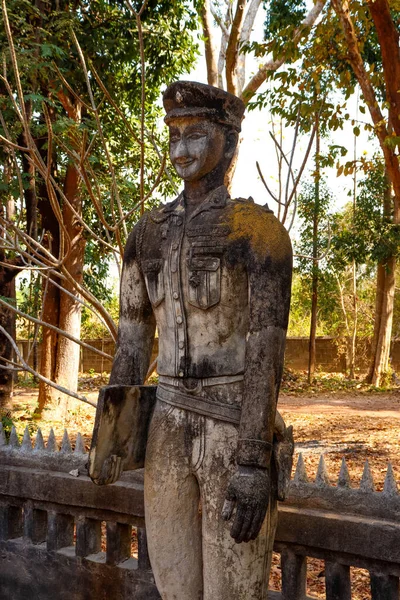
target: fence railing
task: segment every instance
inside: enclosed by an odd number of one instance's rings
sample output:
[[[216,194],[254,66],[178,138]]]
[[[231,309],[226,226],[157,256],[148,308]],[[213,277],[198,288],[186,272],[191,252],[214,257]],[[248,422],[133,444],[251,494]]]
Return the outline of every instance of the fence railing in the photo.
[[[120,481],[111,486],[96,487],[86,475],[87,458],[79,434],[73,449],[66,433],[59,450],[51,433],[46,445],[39,431],[33,448],[27,429],[20,445],[14,430],[7,445],[0,426],[0,598],[15,600],[49,600],[55,598],[62,600],[151,600],[159,598],[152,575],[147,552],[143,499],[143,481],[141,471],[125,473]],[[383,492],[375,492],[368,462],[359,487],[351,488],[346,465],[343,461],[337,485],[331,485],[322,456],[315,481],[309,482],[300,454],[288,501],[280,505],[275,549],[281,556],[281,590],[270,592],[270,600],[307,600],[307,557],[323,559],[325,566],[326,600],[352,600],[350,567],[366,568],[370,575],[372,600],[399,600],[400,554],[400,500],[392,469],[389,464]]]

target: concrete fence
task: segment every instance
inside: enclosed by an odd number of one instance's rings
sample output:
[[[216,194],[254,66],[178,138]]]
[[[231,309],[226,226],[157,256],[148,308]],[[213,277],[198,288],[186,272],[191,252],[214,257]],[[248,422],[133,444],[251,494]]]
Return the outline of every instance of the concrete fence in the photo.
[[[316,339],[316,359],[317,367],[325,372],[346,372],[345,338],[321,337]],[[81,347],[80,372],[87,372],[92,371],[101,373],[110,371],[112,362],[96,352],[96,350],[114,356],[114,341],[107,339],[98,339],[96,340],[85,340],[94,350]],[[287,338],[285,361],[286,366],[298,370],[308,370],[308,338]],[[368,367],[368,358],[370,347],[370,339],[359,339],[357,343],[357,356],[356,367],[361,372],[365,372]],[[391,357],[391,363],[394,370],[400,372],[400,340],[394,340],[392,344]],[[26,340],[19,340],[18,345],[25,360],[29,359],[30,366],[32,366],[32,357],[30,351],[30,343]],[[153,354],[153,359],[158,354],[158,342],[156,338]]]
[[[0,598],[10,600],[152,600],[159,598],[153,579],[147,553],[143,500],[143,477],[140,471],[123,474],[122,480],[111,486],[97,487],[88,478],[86,468],[87,459],[79,435],[73,453],[67,432],[59,450],[51,433],[45,446],[40,431],[37,436],[34,449],[27,429],[21,446],[14,431],[8,445],[0,428]],[[360,486],[352,489],[345,461],[342,466],[336,486],[332,485],[322,455],[315,481],[309,480],[300,454],[288,501],[280,505],[275,549],[281,556],[281,590],[269,593],[269,600],[307,600],[306,583],[307,557],[317,557],[325,562],[326,600],[352,600],[350,566],[361,567],[369,572],[372,600],[399,600],[400,554],[400,498],[390,464],[382,492],[376,492],[367,462]]]

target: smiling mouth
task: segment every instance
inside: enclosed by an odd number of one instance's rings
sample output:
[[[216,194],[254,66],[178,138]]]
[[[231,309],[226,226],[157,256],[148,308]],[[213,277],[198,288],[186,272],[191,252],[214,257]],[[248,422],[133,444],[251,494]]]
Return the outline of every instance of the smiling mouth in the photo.
[[[185,161],[179,162],[177,160],[177,165],[182,168],[185,168],[189,166],[194,163],[194,159],[190,159]]]

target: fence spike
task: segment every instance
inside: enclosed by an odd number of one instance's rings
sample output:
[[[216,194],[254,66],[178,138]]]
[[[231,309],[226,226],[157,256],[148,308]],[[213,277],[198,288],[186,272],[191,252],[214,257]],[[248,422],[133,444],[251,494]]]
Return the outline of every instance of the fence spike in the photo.
[[[362,477],[360,484],[360,490],[364,491],[365,492],[373,492],[375,491],[375,487],[368,459],[366,459],[364,466]]]
[[[28,430],[28,426],[26,426],[24,432],[23,438],[21,446],[21,451],[26,452],[30,452],[32,451],[32,447],[29,429]]]
[[[383,491],[384,494],[392,496],[393,495],[398,495],[398,489],[393,470],[391,462],[389,461],[385,479]]]
[[[52,427],[50,430],[46,448],[48,452],[57,452],[58,450],[58,448],[54,432]]]
[[[35,443],[34,447],[34,451],[38,451],[39,452],[44,450],[45,449],[43,437],[42,433],[40,428],[38,428],[36,435]]]
[[[300,453],[298,459],[296,467],[296,469],[293,481],[296,484],[304,483],[308,483],[308,478],[302,453]]]
[[[85,448],[81,434],[81,433],[78,432],[76,439],[74,452],[77,453],[81,454],[85,454]]]
[[[7,443],[5,433],[4,431],[2,422],[0,420],[0,447],[5,446]]]
[[[61,447],[61,452],[67,453],[71,453],[72,451],[71,445],[68,434],[67,429],[64,429],[64,432]]]
[[[344,457],[343,456],[340,471],[338,479],[338,486],[348,488],[352,487],[351,486],[351,481],[348,469],[347,464]]]
[[[330,486],[330,482],[328,473],[325,461],[323,454],[321,454],[319,463],[316,477],[315,482],[318,486]]]
[[[11,431],[9,441],[9,446],[13,448],[19,448],[20,446],[18,436],[16,432],[15,426],[13,424]]]

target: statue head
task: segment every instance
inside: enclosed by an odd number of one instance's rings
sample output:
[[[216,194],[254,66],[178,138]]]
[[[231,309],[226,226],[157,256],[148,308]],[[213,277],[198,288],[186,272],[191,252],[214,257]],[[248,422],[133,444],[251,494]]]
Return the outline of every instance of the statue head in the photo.
[[[179,81],[170,85],[166,90],[163,96],[163,101],[166,112],[165,121],[169,127],[170,133],[170,153],[171,161],[180,177],[187,182],[197,181],[214,173],[219,175],[218,179],[226,173],[236,148],[245,106],[242,101],[237,97],[218,88],[195,82]]]

